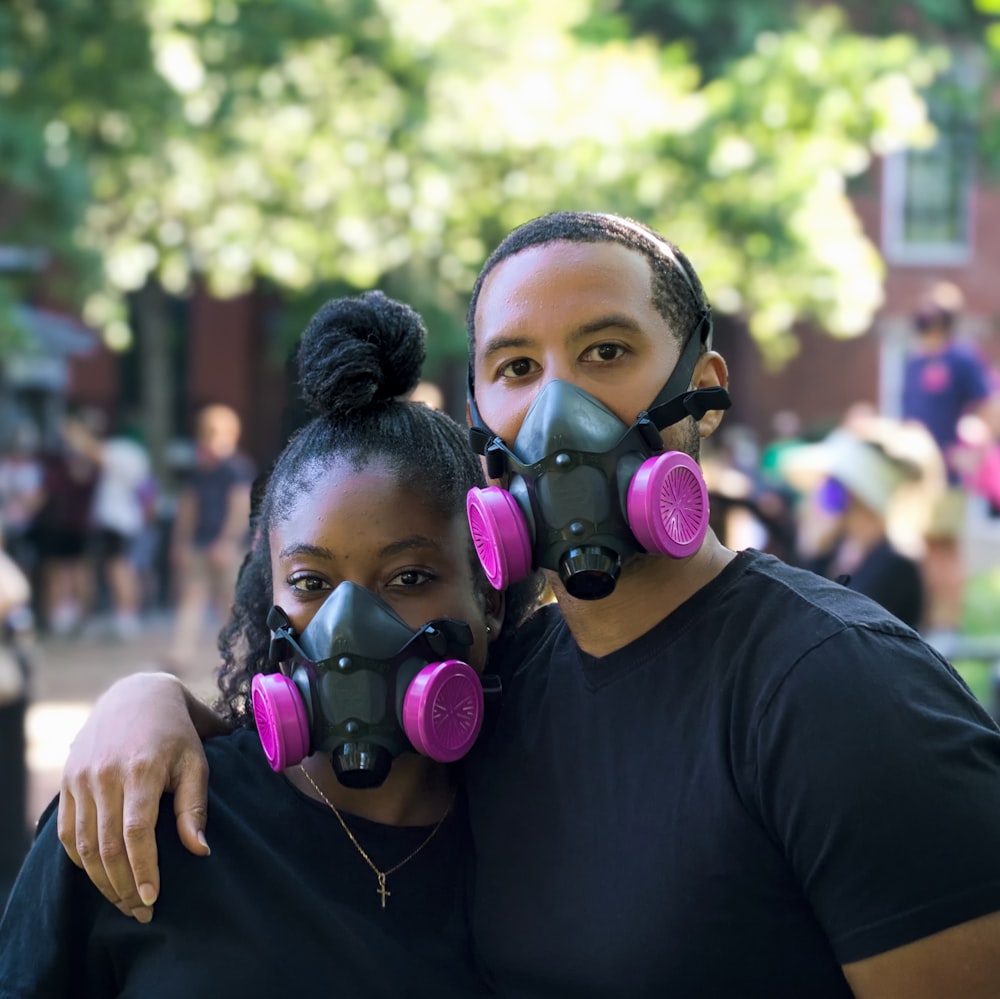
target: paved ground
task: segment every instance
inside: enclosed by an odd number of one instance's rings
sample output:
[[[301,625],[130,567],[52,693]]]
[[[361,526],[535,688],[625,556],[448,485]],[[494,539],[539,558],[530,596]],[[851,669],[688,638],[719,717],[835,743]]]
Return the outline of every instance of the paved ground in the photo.
[[[146,621],[143,633],[135,639],[123,641],[100,635],[101,628],[94,628],[98,635],[69,639],[42,638],[35,642],[31,697],[26,720],[28,780],[27,820],[30,826],[57,790],[60,771],[70,744],[98,695],[116,679],[130,672],[159,670],[159,659],[168,649],[172,623],[172,615],[163,614]],[[210,699],[214,688],[213,670],[216,660],[215,644],[207,641],[204,654],[184,678],[200,696]]]

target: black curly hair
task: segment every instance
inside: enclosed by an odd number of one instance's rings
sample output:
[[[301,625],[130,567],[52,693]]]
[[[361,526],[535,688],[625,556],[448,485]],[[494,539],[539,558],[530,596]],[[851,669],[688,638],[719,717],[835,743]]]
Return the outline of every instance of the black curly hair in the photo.
[[[249,688],[253,674],[274,671],[267,658],[271,635],[265,621],[273,599],[269,539],[272,526],[286,518],[299,498],[334,461],[344,461],[359,471],[377,457],[446,515],[463,515],[468,489],[485,485],[481,464],[468,445],[466,430],[445,413],[404,399],[418,383],[425,354],[426,331],[419,315],[408,306],[374,291],[326,302],[313,317],[302,336],[297,356],[301,393],[306,406],[318,415],[293,435],[265,480],[256,484],[253,509],[254,543],[240,570],[230,620],[220,634],[217,711],[234,726],[254,727]],[[506,593],[506,623],[518,624],[536,604],[542,583],[538,575]],[[469,539],[470,558],[485,595],[487,584]]]
[[[650,267],[652,302],[681,346],[685,343],[708,308],[702,284],[690,261],[677,246],[643,223],[623,216],[595,212],[559,211],[535,218],[512,230],[486,260],[474,284],[466,317],[469,357],[469,386],[473,387],[474,355],[476,338],[475,315],[481,291],[486,278],[500,263],[523,250],[557,241],[580,243],[609,242],[643,253]]]

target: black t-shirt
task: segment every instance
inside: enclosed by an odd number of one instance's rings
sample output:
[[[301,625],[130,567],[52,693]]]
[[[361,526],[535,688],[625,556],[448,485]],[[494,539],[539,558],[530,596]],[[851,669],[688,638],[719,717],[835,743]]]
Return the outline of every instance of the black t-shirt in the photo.
[[[886,539],[869,551],[845,583],[848,587],[871,598],[912,628],[918,628],[923,620],[924,590],[921,568],[918,562],[900,552]],[[831,576],[830,567],[835,552],[809,563],[806,567],[823,576]]]
[[[391,896],[382,910],[375,876],[356,851],[328,807],[304,795],[268,767],[254,732],[241,731],[206,743],[211,772],[208,837],[213,853],[206,859],[187,854],[175,833],[172,800],[165,797],[157,830],[162,887],[152,923],[142,926],[108,904],[79,869],[71,864],[57,840],[54,814],[45,822],[21,872],[0,927],[0,997],[134,997],[149,999],[306,996],[427,997],[476,995],[479,984],[472,971],[466,906],[468,838],[464,807],[457,807],[425,849],[386,880]],[[428,827],[389,827],[346,815],[349,826],[377,865],[385,871],[417,847],[429,835]]]
[[[739,554],[722,574],[639,640],[600,660],[580,652],[555,607],[542,609],[504,660],[512,668],[498,722],[465,768],[477,862],[472,932],[491,980],[500,996],[642,996],[817,999],[852,995],[839,968],[1000,908],[1000,732],[954,671],[910,630],[866,597],[758,552]]]

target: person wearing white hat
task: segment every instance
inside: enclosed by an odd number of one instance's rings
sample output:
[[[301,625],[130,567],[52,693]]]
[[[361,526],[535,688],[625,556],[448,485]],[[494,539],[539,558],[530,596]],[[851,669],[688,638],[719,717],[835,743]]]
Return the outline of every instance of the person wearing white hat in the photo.
[[[942,473],[933,441],[920,425],[872,417],[858,426],[838,428],[819,444],[801,448],[787,456],[782,467],[790,482],[806,494],[801,511],[807,568],[831,579],[842,579],[847,586],[874,599],[910,627],[919,628],[924,613],[925,589],[920,559],[922,534],[934,498],[940,489]]]

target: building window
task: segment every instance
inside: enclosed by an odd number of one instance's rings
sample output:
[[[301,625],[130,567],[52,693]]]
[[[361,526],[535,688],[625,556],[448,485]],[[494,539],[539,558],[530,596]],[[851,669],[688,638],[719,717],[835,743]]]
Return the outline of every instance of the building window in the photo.
[[[963,264],[971,257],[973,245],[973,205],[975,174],[976,134],[973,102],[977,88],[973,73],[966,66],[944,77],[926,97],[929,113],[937,131],[936,144],[926,149],[912,149],[886,156],[883,167],[883,253],[890,264],[934,265]]]

